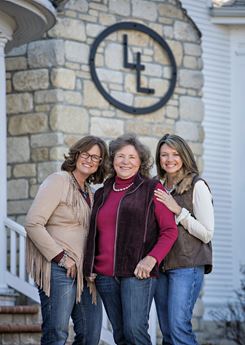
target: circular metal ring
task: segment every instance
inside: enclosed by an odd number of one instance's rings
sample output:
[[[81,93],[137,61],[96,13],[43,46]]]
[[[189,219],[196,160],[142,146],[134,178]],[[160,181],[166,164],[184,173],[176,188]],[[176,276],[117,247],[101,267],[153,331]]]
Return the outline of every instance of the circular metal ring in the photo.
[[[172,95],[176,84],[177,74],[177,68],[174,56],[169,46],[165,40],[157,33],[151,29],[142,24],[135,22],[120,22],[122,23],[117,23],[107,28],[98,35],[93,44],[90,51],[89,61],[91,77],[95,84],[98,90],[109,103],[122,110],[128,113],[135,114],[145,114],[153,112],[159,109],[164,105],[165,105]],[[108,36],[116,31],[120,31],[121,30],[133,30],[142,32],[148,35],[160,45],[167,54],[172,70],[169,86],[168,90],[166,92],[159,101],[154,104],[150,106],[144,107],[136,107],[130,106],[121,102],[117,100],[108,93],[102,85],[99,79],[96,71],[95,60],[97,49],[100,43]]]

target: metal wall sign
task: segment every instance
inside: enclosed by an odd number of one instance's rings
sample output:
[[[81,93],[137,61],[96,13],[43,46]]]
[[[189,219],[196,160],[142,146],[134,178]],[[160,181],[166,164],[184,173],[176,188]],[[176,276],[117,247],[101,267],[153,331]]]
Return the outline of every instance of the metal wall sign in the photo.
[[[165,105],[173,94],[176,83],[177,73],[177,69],[174,56],[167,42],[157,33],[143,24],[132,22],[120,22],[107,28],[97,36],[90,50],[89,63],[91,76],[98,90],[109,103],[122,110],[128,113],[135,114],[145,114],[153,112]],[[105,88],[100,80],[95,63],[96,59],[97,51],[101,43],[110,35],[119,31],[124,32],[122,42],[123,65],[122,67],[125,72],[130,70],[131,73],[134,73],[136,81],[136,91],[139,95],[147,97],[150,95],[154,96],[156,89],[142,86],[142,73],[144,73],[146,64],[142,62],[142,58],[140,50],[133,55],[133,61],[129,62],[128,56],[130,36],[133,31],[137,31],[146,34],[151,38],[153,43],[158,44],[167,57],[171,73],[169,77],[167,88],[160,97],[156,98],[156,102],[148,106],[142,107],[138,107],[124,103],[112,96],[110,92]]]

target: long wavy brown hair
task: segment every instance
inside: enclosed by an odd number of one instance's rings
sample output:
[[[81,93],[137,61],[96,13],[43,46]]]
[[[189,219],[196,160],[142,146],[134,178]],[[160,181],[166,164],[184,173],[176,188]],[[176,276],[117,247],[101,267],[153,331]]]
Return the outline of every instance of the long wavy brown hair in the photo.
[[[199,174],[198,168],[195,160],[194,155],[190,147],[184,139],[177,135],[173,134],[165,134],[159,141],[157,146],[155,160],[157,168],[158,177],[161,178],[165,178],[166,172],[161,166],[160,161],[160,151],[163,144],[165,144],[174,149],[178,152],[183,163],[182,171],[182,175],[186,176],[186,175],[190,173]]]

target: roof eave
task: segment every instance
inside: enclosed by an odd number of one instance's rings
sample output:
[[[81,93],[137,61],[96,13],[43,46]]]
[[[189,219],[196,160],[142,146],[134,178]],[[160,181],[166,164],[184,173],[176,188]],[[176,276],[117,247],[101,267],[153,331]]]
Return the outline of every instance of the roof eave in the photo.
[[[233,8],[235,7],[225,6],[227,7],[214,8],[210,8],[210,14],[212,23],[219,24],[239,25],[237,24],[244,25],[245,23],[245,8],[243,7],[239,7]]]

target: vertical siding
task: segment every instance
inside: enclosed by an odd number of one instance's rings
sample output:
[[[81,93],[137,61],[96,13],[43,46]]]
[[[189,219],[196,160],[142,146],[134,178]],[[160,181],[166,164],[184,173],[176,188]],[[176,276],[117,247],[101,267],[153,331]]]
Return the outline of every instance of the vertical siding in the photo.
[[[231,202],[232,198],[231,191],[231,99],[230,94],[231,77],[230,44],[229,31],[224,27],[215,25],[211,23],[208,11],[209,0],[183,0],[182,4],[199,28],[202,33],[202,43],[204,67],[203,73],[205,82],[204,87],[205,118],[203,124],[205,132],[204,151],[204,176],[208,181],[210,185],[214,196],[215,216],[215,233],[213,242],[214,252],[214,269],[213,274],[208,275],[205,280],[204,301],[207,307],[211,308],[215,305],[221,303],[225,303],[231,298],[234,287],[232,249],[232,227]]]
[[[240,287],[240,282],[241,276],[239,270],[241,264],[245,265],[244,245],[245,241],[244,220],[244,204],[245,182],[244,176],[245,166],[244,154],[245,146],[245,99],[244,95],[245,77],[245,20],[244,24],[238,27],[234,26],[231,29],[231,49],[232,67],[232,106],[231,110],[232,118],[232,181],[232,189],[233,198],[232,207],[233,241],[233,255],[236,275],[235,276],[236,289]]]

